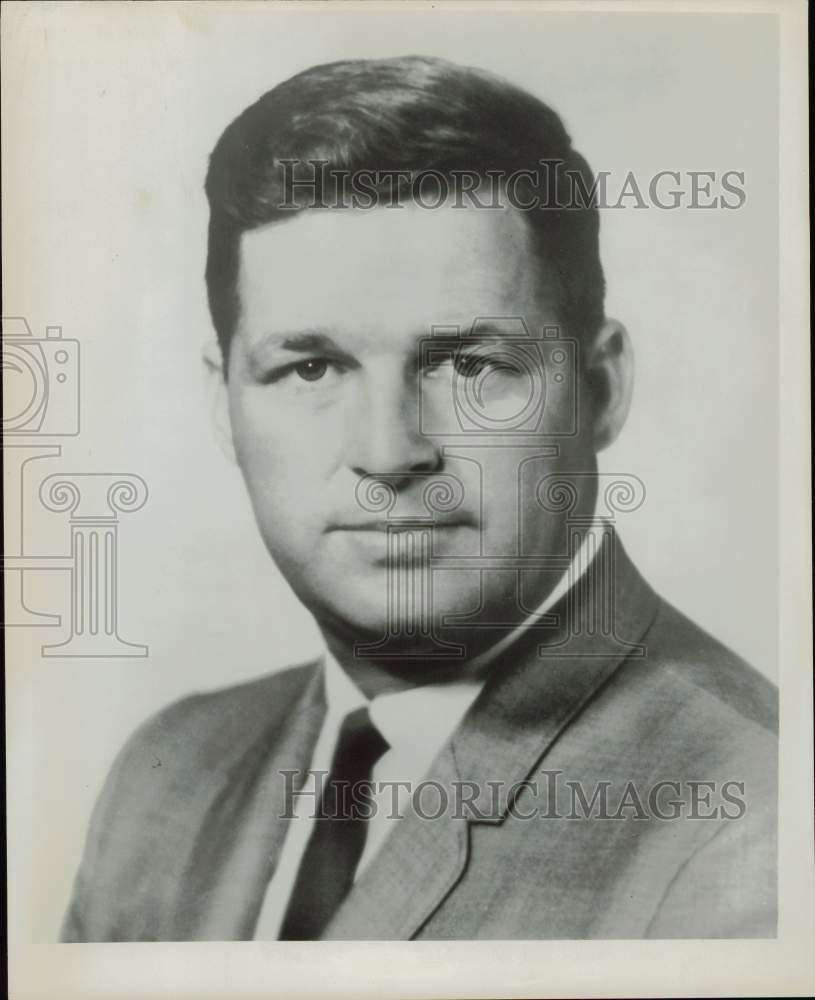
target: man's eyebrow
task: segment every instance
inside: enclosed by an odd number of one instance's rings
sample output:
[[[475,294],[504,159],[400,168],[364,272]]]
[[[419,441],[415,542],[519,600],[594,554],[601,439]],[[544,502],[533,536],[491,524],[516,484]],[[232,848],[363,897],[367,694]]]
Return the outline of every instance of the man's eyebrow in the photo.
[[[286,350],[302,352],[337,350],[337,344],[326,331],[318,329],[308,329],[310,330],[277,331],[264,334],[258,340],[249,350],[252,355],[258,356],[273,350]]]

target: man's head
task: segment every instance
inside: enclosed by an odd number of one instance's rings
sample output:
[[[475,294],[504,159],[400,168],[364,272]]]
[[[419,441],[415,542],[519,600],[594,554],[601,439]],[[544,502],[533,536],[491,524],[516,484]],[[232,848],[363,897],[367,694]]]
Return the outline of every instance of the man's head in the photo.
[[[580,174],[588,190],[594,181],[585,160],[575,151],[558,115],[544,103],[511,84],[484,71],[422,56],[382,60],[355,60],[314,67],[277,86],[244,111],[225,130],[212,153],[206,186],[211,211],[206,279],[213,320],[223,352],[227,356],[240,311],[237,289],[241,236],[248,230],[293,219],[301,205],[333,204],[338,191],[332,177],[378,173],[366,186],[383,207],[392,205],[395,182],[404,201],[411,183],[403,178],[407,172],[427,175],[424,192],[438,173],[462,187],[462,173],[505,179],[516,176],[513,189],[519,203],[530,203],[535,198],[549,206],[542,210],[524,212],[534,247],[565,327],[576,337],[594,334],[603,319],[604,282],[598,247],[599,222],[596,207],[556,209],[555,169],[540,162],[559,163],[557,174]]]
[[[593,471],[595,451],[613,439],[626,414],[630,384],[627,336],[619,324],[605,322],[596,208],[556,207],[541,161],[556,162],[591,186],[591,175],[554,112],[538,100],[490,74],[428,58],[335,63],[303,72],[265,95],[228,126],[214,150],[207,179],[211,216],[206,284],[221,355],[208,355],[215,378],[221,380],[221,421],[243,471],[266,545],[298,595],[326,628],[366,639],[383,634],[388,591],[398,576],[388,558],[385,514],[368,511],[360,499],[360,485],[381,481],[395,498],[389,517],[425,515],[424,491],[433,476],[460,486],[459,506],[435,519],[432,554],[441,558],[563,553],[564,519],[542,508],[535,491],[543,476]],[[493,620],[511,622],[519,614],[515,572],[448,568],[439,563],[433,573],[433,619],[440,630],[449,616],[484,609]],[[525,328],[534,340],[542,330],[558,330],[574,362],[565,376],[572,391],[559,392],[546,371],[529,372],[524,344],[507,348],[506,330]],[[451,423],[460,386],[470,384],[499,434],[467,438]],[[549,392],[538,433],[518,438],[506,420],[543,389]],[[462,347],[433,364],[424,345],[439,326],[458,331]],[[522,602],[535,605],[546,588],[544,572],[523,572]],[[439,197],[412,202],[416,176],[425,176]],[[568,425],[563,408],[581,398],[573,429],[555,440],[553,428]],[[421,414],[429,415],[442,432],[425,433]],[[348,204],[348,191],[365,196]]]

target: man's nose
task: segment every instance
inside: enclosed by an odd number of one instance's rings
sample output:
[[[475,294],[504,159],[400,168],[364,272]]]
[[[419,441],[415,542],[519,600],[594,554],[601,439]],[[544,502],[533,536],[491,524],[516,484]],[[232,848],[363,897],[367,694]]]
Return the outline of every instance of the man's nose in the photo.
[[[438,471],[442,463],[442,449],[430,438],[421,433],[418,388],[409,377],[393,375],[373,379],[360,396],[356,412],[355,426],[351,430],[348,459],[349,466],[359,475],[397,477],[401,474]]]

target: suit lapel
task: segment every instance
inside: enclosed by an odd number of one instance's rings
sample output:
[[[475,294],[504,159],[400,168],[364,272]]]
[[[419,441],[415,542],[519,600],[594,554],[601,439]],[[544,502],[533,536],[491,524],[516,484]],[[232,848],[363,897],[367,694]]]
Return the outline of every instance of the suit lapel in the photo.
[[[184,892],[175,909],[174,939],[223,940],[251,939],[265,890],[275,867],[289,825],[282,817],[287,807],[283,769],[300,771],[293,781],[297,788],[302,784],[325,712],[322,669],[315,668],[294,698],[279,700],[260,734],[214,781],[200,824],[200,833],[181,882]]]
[[[635,569],[616,536],[609,536],[609,551],[599,553],[582,580],[551,610],[557,624],[544,640],[531,632],[495,666],[483,690],[453,737],[452,748],[460,780],[476,783],[479,790],[470,813],[473,821],[498,823],[505,819],[515,784],[525,779],[559,736],[628,657],[644,657],[648,650],[639,642],[656,614],[659,599]]]
[[[611,538],[611,552],[599,553],[612,563],[596,562],[591,570],[605,581],[604,589],[594,589],[591,580],[567,594],[552,611],[557,626],[545,636],[532,629],[493,666],[486,685],[426,777],[446,787],[450,806],[439,819],[424,819],[410,811],[398,822],[323,934],[325,939],[405,940],[417,936],[466,871],[469,859],[468,822],[502,823],[510,806],[513,786],[528,777],[556,739],[628,656],[644,656],[647,651],[639,643],[657,611],[658,598],[633,567],[617,538]],[[468,807],[454,810],[456,791],[467,783]],[[593,606],[596,599],[604,602],[601,608]]]
[[[353,888],[322,936],[329,940],[409,940],[457,883],[467,863],[467,823],[446,814],[435,820],[425,819],[409,810],[402,820],[395,821],[395,827]],[[432,770],[432,779],[449,789],[458,776],[449,746],[441,753]],[[428,812],[436,807],[427,805]]]

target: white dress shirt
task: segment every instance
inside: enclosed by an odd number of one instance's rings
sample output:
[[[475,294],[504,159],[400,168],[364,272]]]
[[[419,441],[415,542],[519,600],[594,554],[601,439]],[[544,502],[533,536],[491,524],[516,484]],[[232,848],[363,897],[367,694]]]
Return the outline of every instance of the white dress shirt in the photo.
[[[476,669],[477,678],[434,684],[377,696],[369,700],[346,674],[328,650],[323,657],[326,713],[315,745],[306,782],[293,803],[293,811],[279,860],[266,892],[254,935],[255,940],[276,940],[312,828],[317,806],[315,773],[321,773],[323,780],[330,767],[342,722],[349,713],[367,703],[371,720],[390,747],[374,766],[372,780],[379,793],[374,795],[376,809],[368,824],[364,849],[354,879],[365,869],[400,816],[405,814],[413,790],[427,773],[431,764],[480,692],[484,682],[483,674]],[[595,518],[570,566],[547,597],[525,621],[469,664],[476,668],[484,666],[516,641],[531,623],[549,610],[585,571],[599,542],[602,529]]]

